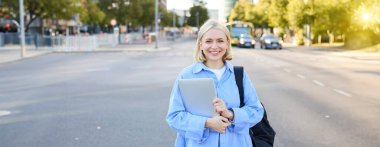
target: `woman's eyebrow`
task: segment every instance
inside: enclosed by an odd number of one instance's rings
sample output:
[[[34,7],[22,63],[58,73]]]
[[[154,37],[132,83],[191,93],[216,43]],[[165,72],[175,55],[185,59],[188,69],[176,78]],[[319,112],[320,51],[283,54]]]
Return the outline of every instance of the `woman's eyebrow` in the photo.
[[[216,41],[217,40],[223,40],[225,38],[215,38]],[[205,38],[205,40],[213,40],[214,38]]]

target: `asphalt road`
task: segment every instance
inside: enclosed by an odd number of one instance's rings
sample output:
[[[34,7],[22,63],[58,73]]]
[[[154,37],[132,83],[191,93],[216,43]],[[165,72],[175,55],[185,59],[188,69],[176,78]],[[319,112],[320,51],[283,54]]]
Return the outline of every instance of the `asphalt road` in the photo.
[[[172,50],[153,52],[106,52],[84,53],[56,53],[5,64],[0,64],[0,146],[9,147],[98,147],[173,146],[176,132],[167,126],[165,119],[172,85],[177,75],[182,69],[193,62],[194,39],[181,42],[174,42]],[[324,147],[347,146],[359,146],[374,147],[380,145],[380,95],[378,91],[380,84],[379,62],[371,62],[334,56],[329,51],[316,51],[300,50],[296,48],[286,48],[281,50],[241,49],[233,48],[234,55],[233,64],[238,65],[244,65],[254,83],[261,100],[266,107],[270,121],[277,132],[275,146],[297,147],[312,146]]]

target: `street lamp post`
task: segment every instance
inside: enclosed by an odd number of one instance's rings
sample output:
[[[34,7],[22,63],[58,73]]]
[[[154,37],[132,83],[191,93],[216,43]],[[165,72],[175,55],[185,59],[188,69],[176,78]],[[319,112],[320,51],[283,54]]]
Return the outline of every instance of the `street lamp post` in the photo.
[[[25,35],[24,20],[24,13],[23,0],[19,0],[19,4],[20,20],[20,29],[21,35],[20,33],[21,37],[20,35],[21,41],[21,58],[25,57]]]
[[[312,21],[311,18],[312,12],[309,12],[314,10],[313,9],[312,7],[313,3],[314,2],[311,2],[311,6],[309,11],[307,20],[306,30],[307,34],[306,32],[307,40],[307,46],[310,47],[312,42],[311,39],[311,25]],[[307,2],[310,0],[304,0],[304,3],[305,5],[309,3]]]
[[[198,31],[199,31],[199,12],[196,12],[196,18],[197,18],[196,22]]]
[[[175,28],[176,19],[175,16],[176,16],[175,13],[175,9],[173,9],[173,28]]]
[[[155,34],[156,34],[155,38],[156,36],[155,41],[155,47],[157,50],[158,46],[158,35],[159,37],[158,30],[158,0],[155,0]]]

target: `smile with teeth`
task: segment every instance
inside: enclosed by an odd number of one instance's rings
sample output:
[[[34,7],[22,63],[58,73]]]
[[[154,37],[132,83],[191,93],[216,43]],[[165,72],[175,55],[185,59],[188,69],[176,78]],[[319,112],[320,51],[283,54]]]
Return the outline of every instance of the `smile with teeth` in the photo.
[[[208,52],[214,55],[216,55],[220,53],[220,51],[210,51]]]

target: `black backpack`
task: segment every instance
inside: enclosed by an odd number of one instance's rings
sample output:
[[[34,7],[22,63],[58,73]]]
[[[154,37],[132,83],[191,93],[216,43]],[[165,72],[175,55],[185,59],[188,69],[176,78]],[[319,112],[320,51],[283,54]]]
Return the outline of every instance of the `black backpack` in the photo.
[[[264,107],[264,114],[262,120],[254,126],[249,129],[249,133],[252,141],[253,147],[272,147],[274,143],[274,140],[276,132],[274,130],[270,125],[268,120],[267,119],[266,111]],[[243,79],[243,70],[244,70],[242,66],[234,66],[235,78],[237,86],[238,86],[240,98],[240,107],[244,107],[244,98]]]

